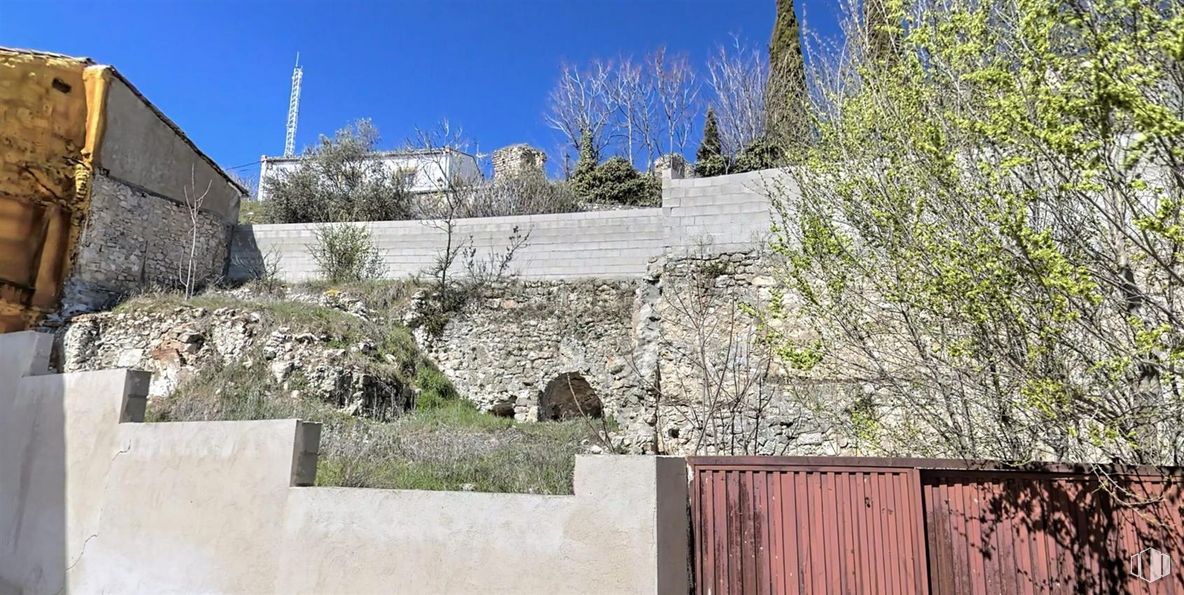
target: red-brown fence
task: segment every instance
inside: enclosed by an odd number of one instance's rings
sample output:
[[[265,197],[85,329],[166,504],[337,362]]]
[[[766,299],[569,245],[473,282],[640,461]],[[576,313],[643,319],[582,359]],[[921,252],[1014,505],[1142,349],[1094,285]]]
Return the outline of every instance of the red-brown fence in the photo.
[[[1109,474],[1111,484],[1104,490],[1097,474],[1062,466],[1044,466],[1041,471],[1011,470],[974,463],[928,460],[779,457],[698,457],[689,459],[692,470],[692,518],[696,592],[701,594],[756,593],[1169,593],[1184,595],[1184,573],[1169,564],[1184,562],[1184,499],[1178,471],[1146,469]]]

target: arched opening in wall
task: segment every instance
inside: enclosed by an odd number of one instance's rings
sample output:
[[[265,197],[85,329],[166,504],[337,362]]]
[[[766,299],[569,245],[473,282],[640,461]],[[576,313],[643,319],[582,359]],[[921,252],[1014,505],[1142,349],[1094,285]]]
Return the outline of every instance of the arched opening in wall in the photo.
[[[583,416],[594,418],[601,418],[603,414],[602,403],[588,382],[579,373],[564,373],[551,380],[540,395],[538,405],[538,421],[557,421],[577,418]]]

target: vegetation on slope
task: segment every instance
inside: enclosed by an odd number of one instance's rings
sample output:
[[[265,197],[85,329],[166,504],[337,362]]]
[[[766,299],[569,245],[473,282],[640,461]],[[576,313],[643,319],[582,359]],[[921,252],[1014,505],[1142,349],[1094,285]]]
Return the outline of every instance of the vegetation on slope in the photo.
[[[539,424],[523,424],[481,413],[420,353],[408,328],[396,321],[414,288],[406,282],[366,282],[335,288],[306,288],[309,294],[358,296],[368,305],[366,319],[334,307],[287,298],[212,292],[186,300],[177,294],[147,294],[120,304],[117,311],[170,310],[180,307],[233,308],[258,313],[260,327],[249,353],[240,359],[200,370],[168,396],[150,403],[148,422],[298,418],[323,424],[317,485],[358,487],[538,493],[550,494],[571,493],[574,459],[590,437],[587,425],[579,421]],[[359,417],[311,396],[300,374],[281,384],[269,372],[261,345],[269,332],[282,328],[327,337],[326,348],[344,350],[351,363],[365,364],[368,372],[411,387],[415,392],[415,408],[387,421]],[[374,353],[359,354],[349,348],[364,341],[374,345]]]

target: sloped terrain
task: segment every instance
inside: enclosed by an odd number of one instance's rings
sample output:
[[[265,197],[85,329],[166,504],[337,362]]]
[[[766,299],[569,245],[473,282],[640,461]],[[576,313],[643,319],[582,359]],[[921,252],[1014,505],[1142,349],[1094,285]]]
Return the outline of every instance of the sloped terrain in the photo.
[[[374,283],[344,288],[263,289],[251,286],[233,291],[216,291],[187,299],[175,293],[145,294],[126,301],[111,311],[78,316],[57,331],[57,366],[64,371],[132,366],[153,372],[148,422],[297,418],[324,423],[317,484],[339,486],[550,493],[570,493],[574,455],[589,449],[594,434],[582,420],[546,424],[518,423],[478,412],[419,350],[409,330],[400,321],[412,287],[402,283]]]

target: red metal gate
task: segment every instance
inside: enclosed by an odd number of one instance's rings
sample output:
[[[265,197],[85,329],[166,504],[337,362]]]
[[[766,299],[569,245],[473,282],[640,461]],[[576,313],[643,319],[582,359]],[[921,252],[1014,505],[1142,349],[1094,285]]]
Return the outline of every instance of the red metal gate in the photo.
[[[847,466],[839,459],[824,459],[812,464],[807,460],[764,457],[698,457],[687,460],[692,468],[692,503],[696,592],[702,594],[765,593],[925,593],[927,577],[919,482],[916,468]]]
[[[1103,490],[1098,474],[1062,465],[1043,465],[1024,470],[1005,469],[989,463],[933,460],[799,457],[690,457],[694,569],[696,593],[717,595],[739,593],[933,593],[937,594],[1080,593],[1147,593],[1184,595],[1184,544],[1184,500],[1179,469],[1106,470],[1109,485]]]
[[[1167,482],[1161,474],[1112,475],[1113,484],[1104,489],[1097,476],[1085,473],[1031,472],[936,469],[921,471],[932,592],[966,594],[1055,593],[1143,593],[1184,594],[1184,574],[1177,567],[1161,578],[1151,573],[1150,549],[1176,563],[1184,563],[1184,548],[1181,541],[1184,524],[1180,486]],[[1136,568],[1141,551],[1145,559],[1141,575]]]

